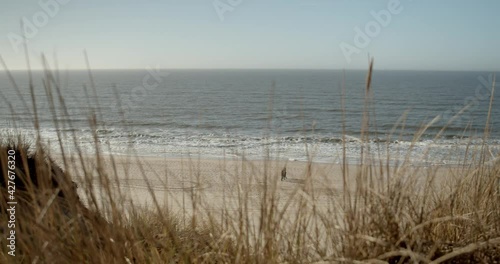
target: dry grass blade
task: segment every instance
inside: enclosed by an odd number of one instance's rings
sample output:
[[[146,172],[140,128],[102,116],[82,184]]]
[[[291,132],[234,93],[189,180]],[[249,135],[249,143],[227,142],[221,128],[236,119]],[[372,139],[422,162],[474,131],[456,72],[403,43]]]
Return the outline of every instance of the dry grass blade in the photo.
[[[486,242],[481,242],[473,243],[461,248],[454,249],[453,252],[449,253],[430,262],[430,264],[434,264],[443,263],[446,261],[450,260],[465,254],[477,251],[478,250],[486,247],[492,245],[500,244],[500,238],[495,238],[485,241]]]

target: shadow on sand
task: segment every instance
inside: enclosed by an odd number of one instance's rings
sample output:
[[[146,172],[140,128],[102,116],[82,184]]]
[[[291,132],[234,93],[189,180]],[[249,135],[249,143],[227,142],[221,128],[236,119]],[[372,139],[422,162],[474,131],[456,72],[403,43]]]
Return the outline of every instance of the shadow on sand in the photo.
[[[298,184],[303,184],[305,183],[305,179],[298,179],[288,178],[285,180],[283,181],[286,182]]]

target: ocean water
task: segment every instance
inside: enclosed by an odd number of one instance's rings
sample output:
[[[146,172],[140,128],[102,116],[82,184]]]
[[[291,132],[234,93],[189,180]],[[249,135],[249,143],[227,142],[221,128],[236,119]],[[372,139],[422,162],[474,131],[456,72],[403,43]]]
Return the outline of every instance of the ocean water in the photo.
[[[293,160],[312,160],[320,162],[340,162],[345,140],[346,155],[350,162],[358,162],[362,148],[369,148],[376,158],[390,159],[396,162],[407,158],[422,163],[456,163],[471,155],[467,150],[482,146],[493,82],[493,73],[479,72],[375,71],[369,93],[370,100],[366,100],[366,71],[316,70],[145,70],[96,70],[92,72],[92,82],[87,71],[58,72],[50,84],[56,110],[51,111],[50,98],[46,90],[47,79],[41,71],[33,71],[34,91],[42,137],[53,151],[58,151],[57,134],[62,131],[64,147],[75,150],[73,134],[82,149],[91,152],[94,145],[91,131],[96,130],[104,151],[116,154],[129,154],[133,148],[135,154],[172,157],[191,156],[212,158],[245,156],[250,159],[261,159],[265,157]],[[34,114],[29,87],[28,72],[16,70],[13,74],[18,90],[3,72],[0,76],[0,123],[2,132],[20,131],[29,137],[34,135]],[[486,143],[490,147],[489,156],[495,159],[500,153],[500,94],[495,92],[489,126],[491,131]],[[361,144],[364,113],[368,113],[370,142]],[[415,140],[415,136],[423,126],[429,127]],[[89,125],[95,113],[96,127]],[[59,93],[64,100],[64,108],[59,98]],[[53,86],[58,82],[59,92]]]

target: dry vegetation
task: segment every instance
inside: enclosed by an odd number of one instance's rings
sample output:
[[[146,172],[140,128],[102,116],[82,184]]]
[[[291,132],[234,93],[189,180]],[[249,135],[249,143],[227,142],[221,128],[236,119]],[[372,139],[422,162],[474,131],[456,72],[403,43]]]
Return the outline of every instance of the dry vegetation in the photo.
[[[277,174],[270,166],[264,178],[268,178],[260,198],[258,215],[248,210],[249,199],[245,189],[237,193],[238,209],[232,217],[206,212],[195,191],[187,192],[195,208],[185,221],[155,200],[154,204],[147,209],[122,203],[118,193],[109,183],[117,177],[101,164],[102,147],[95,136],[95,165],[89,165],[80,150],[75,136],[76,153],[63,153],[61,165],[53,162],[38,139],[31,147],[18,135],[3,135],[0,150],[2,189],[0,224],[2,231],[0,263],[340,263],[500,263],[500,162],[486,160],[487,144],[477,151],[474,159],[443,173],[443,168],[414,167],[407,163],[391,166],[389,162],[373,164],[369,157],[374,154],[368,149],[362,154],[360,166],[343,167],[344,188],[341,195],[331,195],[329,199],[337,206],[323,210],[314,205],[316,192],[307,181],[315,176],[309,168],[304,173],[305,184],[295,189],[283,206],[276,189],[277,177],[267,176]],[[8,194],[6,184],[8,180],[8,150],[16,150],[16,196],[18,201],[16,215],[16,257],[8,256],[7,223]],[[46,71],[46,86],[52,107],[57,99],[65,109],[64,98],[60,98],[59,88],[50,71]],[[365,127],[370,124],[371,64],[367,79]],[[75,191],[72,180],[80,178],[79,193]],[[80,175],[69,175],[77,165],[80,169]],[[356,170],[354,178],[347,177],[349,168]],[[90,118],[89,125],[96,128],[96,118]],[[250,220],[253,216],[259,219],[257,227]],[[369,139],[369,133],[363,133],[363,140]],[[33,97],[30,105],[37,105]],[[54,126],[59,126],[54,115]],[[38,130],[38,122],[33,125]]]

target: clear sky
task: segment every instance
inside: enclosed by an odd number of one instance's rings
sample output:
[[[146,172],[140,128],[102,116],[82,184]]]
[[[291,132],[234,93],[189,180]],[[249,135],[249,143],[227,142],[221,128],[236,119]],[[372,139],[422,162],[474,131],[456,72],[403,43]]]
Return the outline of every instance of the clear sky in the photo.
[[[92,68],[101,69],[145,68],[158,66],[162,68],[285,68],[328,69],[366,69],[368,54],[375,56],[377,69],[450,70],[479,70],[500,71],[500,0],[467,1],[463,0],[399,0],[371,0],[360,1],[350,0],[132,0],[20,0],[12,1],[2,0],[0,12],[0,53],[11,69],[24,69],[26,65],[19,36],[22,35],[20,20],[25,21],[25,31],[34,68],[40,68],[40,54],[45,53],[52,64],[56,56],[60,69],[85,69],[83,51],[87,50]],[[381,15],[378,20],[372,14],[390,14],[390,18]]]

